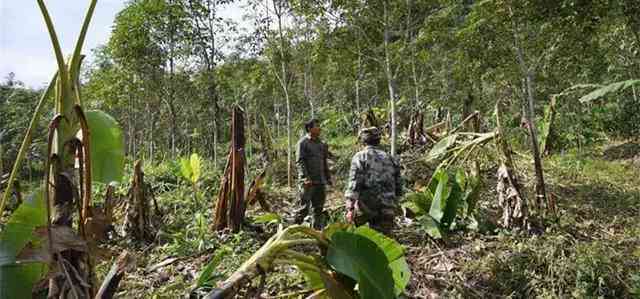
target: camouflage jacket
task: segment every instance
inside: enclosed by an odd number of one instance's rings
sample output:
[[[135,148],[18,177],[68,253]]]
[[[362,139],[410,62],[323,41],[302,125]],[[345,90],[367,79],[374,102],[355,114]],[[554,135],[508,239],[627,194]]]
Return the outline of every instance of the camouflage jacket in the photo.
[[[351,201],[359,200],[360,206],[364,205],[366,209],[374,212],[384,208],[396,209],[396,198],[402,195],[402,190],[400,174],[400,166],[397,160],[393,158],[387,153],[373,146],[367,146],[365,149],[359,152],[353,157],[350,168],[349,179],[345,193],[345,197]]]
[[[299,140],[297,144],[296,159],[296,164],[298,172],[298,176],[300,184],[307,179],[311,180],[315,184],[326,184],[330,179],[329,169],[327,164],[328,152],[328,147],[325,143],[318,139],[314,140],[307,134]]]

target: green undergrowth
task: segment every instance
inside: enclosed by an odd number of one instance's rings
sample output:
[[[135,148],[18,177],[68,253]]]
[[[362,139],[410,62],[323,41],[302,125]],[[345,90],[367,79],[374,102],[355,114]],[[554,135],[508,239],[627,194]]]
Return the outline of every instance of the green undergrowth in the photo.
[[[441,240],[433,240],[420,230],[418,222],[404,221],[395,236],[405,247],[413,276],[405,296],[412,298],[435,296],[446,298],[632,298],[640,296],[640,169],[627,160],[606,158],[603,145],[578,150],[569,150],[546,157],[543,161],[548,192],[557,202],[558,215],[546,219],[544,228],[535,234],[498,229],[496,224],[500,213],[495,192],[495,165],[490,161],[491,151],[481,161],[482,182],[476,215],[478,228],[454,230]],[[100,247],[97,260],[98,279],[104,276],[119,253],[125,249],[131,251],[137,259],[136,270],[125,276],[118,297],[163,298],[184,297],[193,289],[200,273],[222,247],[229,250],[212,273],[212,285],[230,275],[272,235],[279,223],[287,225],[296,195],[286,189],[286,165],[283,158],[269,165],[273,169],[265,187],[269,201],[275,209],[277,219],[236,234],[228,232],[211,232],[210,228],[221,169],[215,172],[210,160],[204,159],[202,179],[194,186],[180,176],[177,162],[144,163],[145,180],[150,183],[162,212],[157,237],[151,244],[134,243],[123,237],[116,237]],[[336,184],[328,199],[330,222],[343,219],[341,191],[344,185],[351,156],[359,149],[352,136],[327,140],[336,158],[332,163]],[[290,298],[297,298],[305,287],[303,277],[294,268],[267,275],[263,292],[270,296],[291,294]],[[408,190],[425,184],[435,167],[417,158],[420,153],[407,153],[403,158]],[[529,198],[534,187],[532,159],[524,149],[516,149],[517,170]],[[118,195],[124,197],[129,186],[132,163],[128,162],[124,180],[117,188]],[[258,207],[251,207],[247,213],[250,220],[265,213]],[[104,186],[96,186],[96,202],[103,202]],[[257,166],[247,171],[247,184],[256,174]],[[164,261],[171,261],[167,265],[151,268]],[[261,284],[258,279],[251,284],[256,288]]]
[[[637,219],[640,212],[640,170],[626,161],[604,160],[601,148],[596,147],[580,151],[573,150],[547,157],[544,162],[548,192],[557,202],[558,212],[556,219],[547,220],[545,231],[540,236],[499,231],[494,237],[476,239],[467,254],[460,257],[458,274],[468,282],[462,287],[443,286],[446,296],[479,297],[549,298],[636,298],[640,296],[640,224]],[[525,156],[518,159],[521,172],[530,180],[525,180],[528,189],[532,189],[533,170]]]

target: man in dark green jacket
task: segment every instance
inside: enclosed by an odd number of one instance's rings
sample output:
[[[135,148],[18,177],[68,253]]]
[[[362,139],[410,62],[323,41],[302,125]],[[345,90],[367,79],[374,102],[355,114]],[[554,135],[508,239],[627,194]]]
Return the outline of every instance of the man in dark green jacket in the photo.
[[[298,172],[300,196],[297,208],[295,214],[295,223],[301,224],[309,212],[309,208],[312,208],[313,212],[312,224],[314,228],[320,229],[324,226],[323,211],[326,195],[326,185],[331,185],[329,170],[327,160],[329,154],[327,145],[321,141],[320,136],[321,131],[318,120],[313,119],[305,124],[305,130],[307,134],[301,138],[297,144],[296,159],[296,163]]]

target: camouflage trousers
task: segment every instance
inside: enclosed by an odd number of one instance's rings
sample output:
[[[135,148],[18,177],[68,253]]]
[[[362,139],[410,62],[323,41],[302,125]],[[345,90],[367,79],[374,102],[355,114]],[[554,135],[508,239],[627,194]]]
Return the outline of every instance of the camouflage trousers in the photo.
[[[299,200],[295,212],[295,223],[299,224],[303,222],[305,217],[309,214],[309,209],[311,209],[313,213],[312,224],[314,228],[319,229],[323,228],[324,224],[324,206],[326,198],[326,185],[322,184],[315,184],[306,187],[302,185],[299,186]]]
[[[378,211],[371,211],[368,213],[364,211],[368,209],[361,206],[356,208],[356,211],[354,219],[355,225],[358,226],[368,223],[370,227],[388,236],[391,234],[395,226],[395,210],[388,208],[382,208]]]

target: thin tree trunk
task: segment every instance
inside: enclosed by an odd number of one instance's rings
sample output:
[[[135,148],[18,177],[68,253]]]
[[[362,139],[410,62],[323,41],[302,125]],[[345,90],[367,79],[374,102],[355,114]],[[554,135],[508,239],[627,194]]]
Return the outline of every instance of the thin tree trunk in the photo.
[[[288,188],[292,189],[293,179],[292,146],[292,132],[291,124],[292,112],[290,100],[290,96],[288,86],[287,65],[287,61],[285,58],[284,45],[285,47],[283,32],[283,27],[282,22],[284,6],[280,1],[273,1],[274,11],[278,20],[278,30],[280,46],[279,48],[281,75],[278,77],[285,97],[287,117],[286,121],[287,131],[287,180]]]
[[[546,195],[542,161],[540,155],[539,147],[535,125],[535,113],[534,76],[532,68],[526,63],[522,47],[520,43],[519,31],[516,22],[512,16],[512,24],[514,32],[514,42],[517,59],[525,80],[528,108],[526,111],[527,125],[531,141],[531,147],[533,155],[536,180],[536,205],[540,212],[544,211],[543,205],[547,200]]]
[[[416,67],[416,58],[415,51],[413,43],[414,35],[412,28],[412,0],[406,0],[407,11],[406,26],[406,42],[408,46],[409,50],[409,56],[411,68],[412,79],[414,87],[414,102],[417,108],[419,104],[419,89],[417,72]]]
[[[177,153],[176,148],[178,131],[177,124],[177,115],[175,107],[175,84],[174,80],[175,70],[175,40],[173,22],[173,15],[171,12],[169,15],[169,26],[171,26],[169,33],[169,76],[168,89],[169,87],[168,104],[169,108],[171,117],[171,148],[172,156],[175,157]],[[174,1],[170,0],[168,4],[173,5]]]
[[[531,139],[531,145],[534,157],[534,162],[536,178],[536,196],[537,208],[542,212],[544,203],[546,203],[546,195],[544,178],[542,162],[540,154],[539,147],[535,125],[534,111],[533,84],[533,76],[529,71],[527,74],[527,91],[529,110],[528,108],[527,123],[528,129]]]
[[[383,44],[384,42],[385,62],[385,73],[387,78],[387,82],[390,100],[391,108],[390,116],[391,122],[390,126],[391,134],[391,155],[396,156],[397,151],[396,146],[397,142],[396,121],[396,101],[395,78],[392,72],[391,67],[391,61],[389,45],[390,39],[389,18],[388,7],[388,2],[384,0],[383,4],[384,10],[384,37]]]

